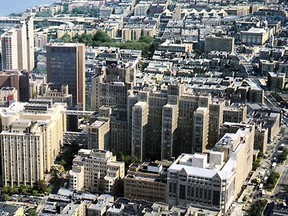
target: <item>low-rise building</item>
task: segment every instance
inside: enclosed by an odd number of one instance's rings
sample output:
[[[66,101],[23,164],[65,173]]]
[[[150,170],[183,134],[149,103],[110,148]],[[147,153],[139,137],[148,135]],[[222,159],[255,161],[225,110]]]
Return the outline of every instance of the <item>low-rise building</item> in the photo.
[[[263,28],[257,28],[253,27],[246,31],[241,31],[241,42],[248,45],[262,45],[267,42],[267,41],[269,38],[269,34],[267,30]]]
[[[271,90],[280,91],[284,89],[285,85],[285,80],[286,74],[284,73],[280,73],[268,72],[268,80],[267,84],[270,89]]]
[[[166,169],[161,164],[153,163],[146,163],[140,164],[132,163],[129,167],[127,174],[124,179],[124,197],[131,199],[140,199],[146,200],[152,202],[158,202],[156,201],[166,202],[166,191],[167,187],[166,180],[167,176],[166,175]]]
[[[11,103],[16,102],[18,101],[17,97],[18,93],[16,89],[13,87],[2,87],[0,90],[0,106],[6,107],[10,105]]]

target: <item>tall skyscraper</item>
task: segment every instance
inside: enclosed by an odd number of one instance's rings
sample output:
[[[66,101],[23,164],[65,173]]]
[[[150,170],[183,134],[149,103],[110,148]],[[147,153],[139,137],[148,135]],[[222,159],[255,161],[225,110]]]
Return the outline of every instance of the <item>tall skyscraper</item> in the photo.
[[[8,31],[1,35],[2,51],[2,69],[7,70],[26,70],[31,71],[34,67],[34,40],[33,29],[34,31],[33,22],[33,16],[29,16],[23,19],[19,19],[19,21],[15,21],[15,24]]]
[[[26,29],[26,34],[27,58],[28,63],[27,66],[29,71],[33,69],[34,67],[34,24],[33,17],[31,16],[27,16],[29,17],[26,17],[24,21],[25,21]]]
[[[80,110],[85,110],[85,44],[69,43],[59,43],[55,44],[47,44],[47,81],[53,84],[54,87],[60,89],[62,84],[67,84],[69,87],[69,93],[72,94],[72,102],[74,107]]]
[[[9,70],[18,69],[18,58],[17,39],[17,32],[15,29],[11,29],[3,34],[1,37],[2,51],[2,61],[3,69],[5,70]]]

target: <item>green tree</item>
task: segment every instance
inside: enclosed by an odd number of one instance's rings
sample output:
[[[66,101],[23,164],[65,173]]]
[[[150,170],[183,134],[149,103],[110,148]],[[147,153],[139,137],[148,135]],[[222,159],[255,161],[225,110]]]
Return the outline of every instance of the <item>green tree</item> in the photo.
[[[272,190],[275,186],[280,176],[280,174],[274,171],[271,171],[271,172],[267,180],[267,184],[266,188],[269,190]]]
[[[119,161],[123,161],[125,164],[125,166],[126,170],[127,170],[130,164],[135,163],[139,163],[140,161],[136,156],[126,155],[125,155],[121,152],[119,152],[117,156],[117,158]]]
[[[47,11],[40,11],[35,14],[36,17],[51,17],[52,16],[52,12],[49,10]]]
[[[93,38],[93,45],[97,46],[100,43],[109,43],[114,41],[104,32],[100,30],[99,30],[93,35],[92,40]]]
[[[31,192],[33,196],[37,196],[38,195],[38,191],[36,190],[32,190],[32,192]]]
[[[2,197],[4,201],[7,201],[9,199],[9,195],[5,193],[5,195],[4,193]]]
[[[47,188],[47,184],[44,180],[40,180],[36,182],[33,188],[32,194],[33,192],[34,194],[34,190],[39,192],[40,193],[45,193]]]
[[[268,202],[266,199],[261,199],[259,200],[258,200],[254,203],[252,205],[250,210],[250,214],[248,215],[253,216],[257,216],[262,215],[265,208]]]
[[[280,156],[279,157],[280,161],[282,162],[286,160],[288,155],[288,149],[285,148],[282,152]]]
[[[18,187],[11,187],[10,190],[10,194],[18,194],[19,192],[19,191]]]
[[[264,155],[262,151],[259,151],[258,156],[258,158],[263,158]]]
[[[61,37],[62,42],[67,43],[71,42],[71,36],[69,34],[65,33],[62,37],[62,39]]]
[[[8,15],[11,17],[22,17],[23,14],[21,13],[12,13]]]
[[[256,159],[253,163],[252,167],[252,171],[253,169],[254,171],[259,167],[261,166],[261,160],[260,159]]]
[[[27,212],[27,216],[37,216],[38,215],[35,209],[29,209]]]
[[[2,191],[2,193],[7,194],[11,193],[10,192],[10,187],[6,186],[3,186]]]
[[[20,185],[19,188],[19,193],[23,194],[27,194],[31,191],[31,187],[27,185]]]

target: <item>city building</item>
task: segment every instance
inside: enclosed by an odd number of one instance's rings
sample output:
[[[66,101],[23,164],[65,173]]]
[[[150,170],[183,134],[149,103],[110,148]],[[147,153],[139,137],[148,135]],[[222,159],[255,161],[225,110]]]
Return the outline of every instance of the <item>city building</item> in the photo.
[[[204,154],[196,153],[194,155],[188,154],[182,154],[177,159],[168,169],[167,186],[168,184],[168,204],[180,206],[187,208],[194,205],[203,208],[201,209],[213,208],[225,214],[236,197],[235,196],[235,181],[236,175],[235,168],[236,164],[232,157],[225,161],[223,152],[215,152],[211,151],[209,157],[209,164],[208,161],[208,155]]]
[[[92,150],[80,149],[78,154],[73,160],[73,164],[72,169],[69,173],[70,177],[69,182],[70,188],[76,191],[80,191],[84,190],[92,192],[101,193],[105,193],[109,194],[116,195],[121,191],[121,187],[123,179],[125,175],[125,167],[124,162],[116,162],[116,156],[113,156],[112,152],[101,150],[94,149]]]
[[[47,82],[52,83],[55,88],[60,90],[63,84],[68,85],[69,90],[69,94],[72,94],[72,100],[74,108],[80,110],[85,110],[85,44],[67,43],[55,43],[53,44],[48,44],[46,48],[47,50]]]
[[[168,103],[162,107],[162,123],[161,144],[161,160],[166,159],[171,159],[173,155],[173,148],[176,138],[176,131],[178,124],[179,110],[177,98],[176,96],[170,96],[168,99]]]
[[[2,52],[2,66],[4,70],[17,70],[18,68],[18,58],[17,39],[17,31],[14,29],[13,29],[6,32],[1,36]]]
[[[241,41],[243,44],[252,45],[262,45],[267,42],[267,41],[269,38],[269,33],[266,29],[262,28],[253,28],[255,27],[251,28],[247,31],[241,31]]]
[[[247,106],[244,104],[234,103],[229,106],[225,106],[223,112],[223,122],[237,122],[235,123],[245,122],[247,114]]]
[[[195,112],[194,110],[193,119],[193,138],[192,140],[193,144],[192,148],[192,152],[197,152],[201,153],[207,148],[208,142],[209,122],[209,108],[203,107],[198,107]]]
[[[167,177],[168,195],[168,204],[180,206],[187,208],[191,205],[205,209],[212,209],[220,211],[222,214],[226,214],[231,205],[237,197],[241,190],[241,188],[252,169],[253,151],[255,128],[249,125],[245,128],[241,128],[235,133],[226,133],[207,154],[196,153],[192,155],[183,153],[177,159],[168,169]]]
[[[86,216],[104,216],[106,214],[106,210],[113,205],[114,201],[114,197],[110,195],[105,194],[101,194],[98,198],[96,204],[91,203],[87,205]]]
[[[2,131],[0,134],[1,156],[2,172],[2,181],[4,186],[18,186],[21,184],[32,186],[36,181],[44,179],[44,173],[49,171],[60,151],[63,141],[63,136],[66,130],[66,118],[62,111],[66,110],[65,104],[53,104],[52,101],[42,100],[30,100],[30,103],[13,103],[7,108],[1,108],[1,123]]]
[[[30,90],[29,85],[29,74],[28,72],[12,71],[0,71],[0,88],[5,87],[14,87],[17,91],[17,96],[18,100],[22,102],[25,102],[29,101]]]
[[[208,53],[212,51],[218,51],[227,52],[229,53],[234,52],[234,38],[232,37],[217,37],[214,36],[210,37],[205,37],[205,43],[204,50],[207,54]]]
[[[283,90],[285,86],[285,82],[286,74],[284,73],[280,73],[268,72],[268,78],[267,85],[271,91],[279,91]]]
[[[68,85],[62,85],[60,90],[57,89],[53,89],[51,85],[44,83],[42,84],[40,84],[39,88],[35,91],[37,95],[35,96],[39,99],[46,99],[53,100],[54,103],[59,102],[68,104],[67,105],[67,109],[68,109],[72,108],[72,96],[73,95],[69,94],[69,89]]]
[[[216,99],[217,100],[212,100],[212,102],[209,106],[209,123],[208,142],[208,149],[216,144],[216,143],[220,138],[220,128],[223,123],[223,119],[224,101]]]
[[[9,215],[17,216],[21,216],[25,215],[24,212],[24,208],[21,206],[12,205],[6,204],[0,204],[0,214],[4,216]]]
[[[167,177],[166,173],[167,171],[167,167],[165,168],[162,164],[158,163],[146,163],[140,164],[132,163],[129,167],[127,174],[124,179],[124,198],[134,199],[145,200],[152,202],[167,202],[166,196],[167,194]]]
[[[2,87],[0,90],[0,106],[3,107],[8,107],[11,103],[19,101],[18,100],[17,96],[18,96],[17,90],[13,87]]]
[[[109,118],[104,119],[104,118],[94,121],[91,125],[88,126],[88,149],[108,150],[110,146],[110,123]]]
[[[147,132],[148,114],[148,104],[145,102],[140,101],[135,104],[132,111],[132,134],[131,147],[132,155],[136,156],[137,157],[142,161],[144,158],[146,136],[148,136]]]
[[[33,16],[29,16],[18,19],[18,18],[10,23],[13,25],[1,36],[2,50],[2,69],[7,70],[25,70],[29,71],[33,70],[34,66],[34,35],[33,30],[34,32]]]

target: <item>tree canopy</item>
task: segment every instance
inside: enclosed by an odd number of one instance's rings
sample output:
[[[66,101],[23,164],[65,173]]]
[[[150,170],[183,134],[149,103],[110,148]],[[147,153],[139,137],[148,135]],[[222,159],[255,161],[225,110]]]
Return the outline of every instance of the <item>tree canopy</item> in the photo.
[[[252,216],[257,216],[262,215],[265,208],[268,202],[266,199],[261,199],[259,200],[258,200],[254,203],[252,204],[249,215]]]
[[[97,46],[118,47],[123,49],[142,50],[142,55],[145,57],[151,57],[158,46],[158,42],[156,42],[154,38],[147,36],[141,37],[139,40],[135,41],[118,42],[113,39],[110,37],[104,32],[100,30],[93,34],[89,34],[85,33],[80,35],[78,34],[71,38],[69,35],[65,34],[62,38],[61,40],[64,42],[72,42],[85,43],[86,46],[93,46],[97,47]]]

